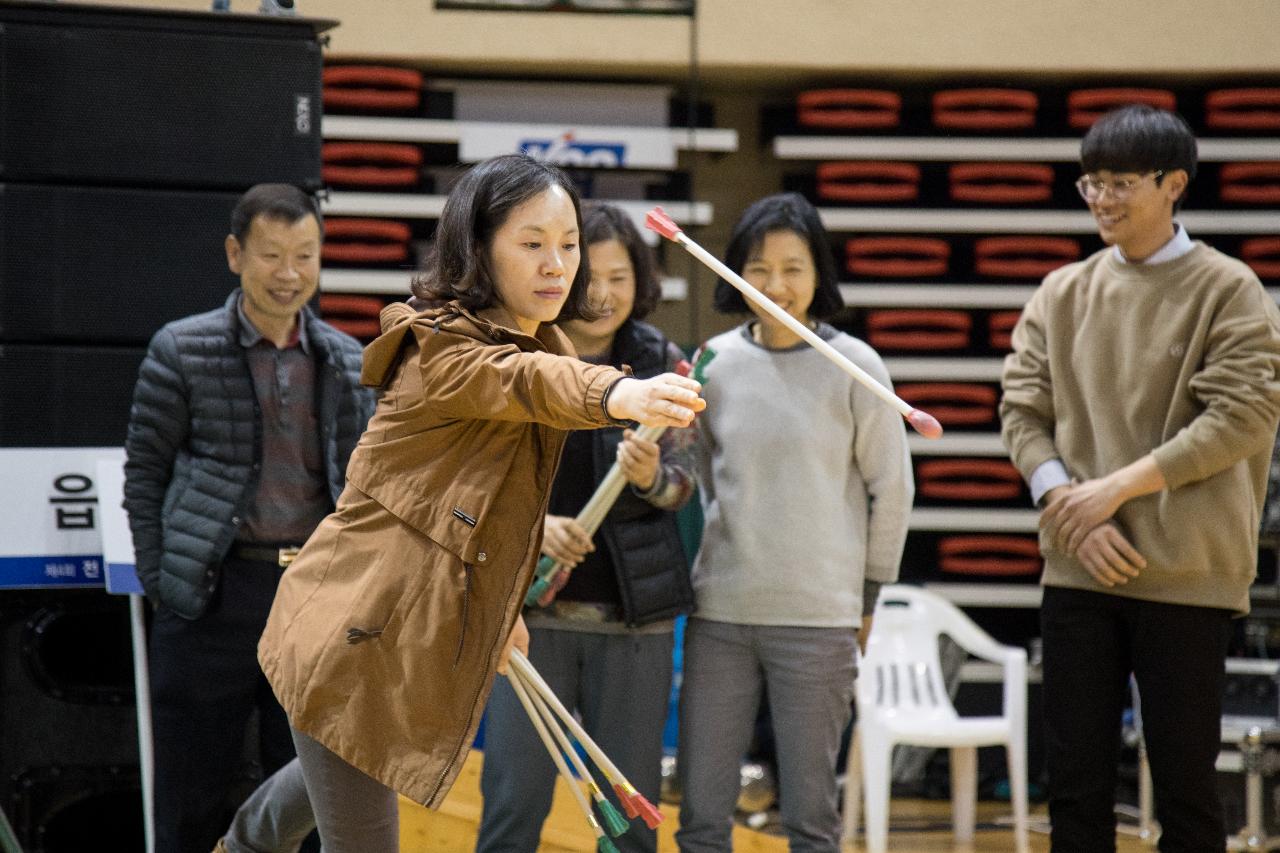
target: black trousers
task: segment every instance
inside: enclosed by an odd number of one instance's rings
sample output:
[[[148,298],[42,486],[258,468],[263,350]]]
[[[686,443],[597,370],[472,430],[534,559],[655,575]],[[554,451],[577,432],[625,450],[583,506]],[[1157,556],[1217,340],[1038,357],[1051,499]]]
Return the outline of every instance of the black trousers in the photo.
[[[1136,679],[1154,788],[1155,814],[1163,829],[1158,848],[1165,853],[1225,851],[1225,829],[1216,786],[1215,761],[1220,749],[1220,720],[1231,612],[1219,609],[1156,603],[1090,591],[1045,587],[1041,615],[1044,658],[1044,703],[1053,853],[1097,853],[1115,850],[1115,800],[1122,717],[1131,672]]]
[[[227,829],[241,794],[252,790],[252,781],[242,778],[247,726],[255,708],[258,712],[259,759],[266,775],[290,761],[295,753],[286,718],[256,660],[256,650],[283,570],[275,563],[229,559],[222,565],[221,582],[207,613],[197,620],[187,620],[161,608],[152,620],[149,649],[155,756],[155,832],[157,853],[209,853]]]

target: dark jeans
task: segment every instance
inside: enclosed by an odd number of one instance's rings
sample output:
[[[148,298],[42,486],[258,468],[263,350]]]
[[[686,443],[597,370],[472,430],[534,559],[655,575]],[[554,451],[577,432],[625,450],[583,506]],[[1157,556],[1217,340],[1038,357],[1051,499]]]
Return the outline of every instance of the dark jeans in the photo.
[[[1163,828],[1158,848],[1165,853],[1208,853],[1225,850],[1225,829],[1216,786],[1215,761],[1220,749],[1221,702],[1231,611],[1151,602],[1094,592],[1046,586],[1041,610],[1046,743],[1053,853],[1098,853],[1115,850],[1115,799],[1122,716],[1131,672],[1137,682],[1154,789],[1156,816]]]
[[[155,756],[155,836],[157,853],[209,853],[228,826],[239,798],[234,796],[245,747],[247,726],[253,711],[258,710],[260,758],[264,775],[272,773],[295,756],[287,720],[257,663],[256,648],[270,610],[282,569],[273,563],[229,559],[223,564],[220,587],[204,617],[188,621],[162,608],[155,614],[150,633],[150,666]]]

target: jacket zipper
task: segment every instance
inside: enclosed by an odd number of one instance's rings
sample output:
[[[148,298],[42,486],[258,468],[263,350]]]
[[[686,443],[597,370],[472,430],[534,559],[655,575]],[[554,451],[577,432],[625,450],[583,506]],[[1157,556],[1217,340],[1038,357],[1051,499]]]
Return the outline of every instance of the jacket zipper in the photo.
[[[424,805],[428,805],[434,801],[450,772],[457,762],[459,756],[467,744],[465,733],[457,742],[454,751]],[[471,697],[472,713],[473,719],[476,709],[476,705],[485,679],[480,679],[477,683]],[[514,595],[516,584],[519,579],[519,574],[512,576],[512,582],[507,592],[506,600],[510,601]],[[545,514],[549,497],[549,492],[541,506],[541,512]],[[497,636],[494,644],[489,648],[488,657],[492,658],[496,644]],[[469,564],[464,564],[468,571],[468,582],[470,579],[470,568]],[[518,616],[520,612],[518,605],[513,612]],[[532,537],[527,550],[532,550]],[[467,728],[470,729],[471,720],[469,719]]]
[[[466,637],[469,612],[469,601],[472,582],[472,565],[468,563],[463,563],[465,578],[462,606],[462,622],[453,668],[456,669],[460,661]]]
[[[465,733],[459,740],[451,757],[437,781],[435,786],[424,804],[428,806],[434,801],[449,774],[456,763],[466,743]],[[474,717],[476,704],[480,694],[484,680],[482,678],[477,684],[473,692],[470,703],[473,707],[472,716]],[[467,573],[467,586],[464,592],[464,612],[469,593],[471,574],[471,568],[469,564],[463,563]],[[514,579],[507,595],[508,601],[514,594],[515,584]],[[488,653],[491,658],[493,651],[493,646]],[[461,642],[458,650],[460,656]],[[455,669],[458,662],[455,658]],[[467,725],[470,729],[470,718]]]
[[[453,753],[439,778],[435,780],[435,788],[431,789],[431,794],[423,805],[428,806],[435,798],[444,784],[444,781],[458,761],[458,757],[466,746],[466,730],[458,741],[457,745],[453,749]],[[484,678],[476,682],[476,687],[471,694],[471,719],[467,719],[467,730],[471,730],[471,720],[475,719],[476,710],[483,712],[483,708],[476,708],[476,699],[480,699],[480,691],[484,684]],[[520,574],[512,574],[511,587],[507,587],[507,601],[509,602],[516,593],[516,583],[520,578]],[[550,499],[550,492],[544,494],[539,516],[547,514],[547,506]],[[494,637],[494,643],[489,648],[488,658],[492,658],[498,638],[503,636],[499,630],[498,637]],[[529,543],[526,547],[525,552],[526,559],[532,549],[532,538],[534,534],[531,529]],[[511,612],[520,617],[520,604]],[[471,568],[467,565],[467,581],[471,580]],[[530,562],[530,566],[534,565],[535,561]],[[561,450],[565,447],[562,441]],[[507,624],[505,619],[502,624]]]

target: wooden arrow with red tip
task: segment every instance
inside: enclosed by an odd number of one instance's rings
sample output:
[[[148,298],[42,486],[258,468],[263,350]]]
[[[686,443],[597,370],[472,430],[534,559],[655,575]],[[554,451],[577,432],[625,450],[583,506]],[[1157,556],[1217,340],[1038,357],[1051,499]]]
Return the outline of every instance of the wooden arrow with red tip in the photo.
[[[512,650],[509,663],[516,671],[518,679],[523,679],[526,685],[535,690],[560,719],[612,786],[629,818],[640,817],[650,829],[656,828],[664,818],[660,811],[636,789],[587,733],[519,650]]]
[[[647,228],[678,244],[736,289],[745,297],[782,323],[882,400],[895,408],[920,435],[930,439],[940,438],[943,432],[941,424],[931,415],[908,404],[861,368],[765,296],[757,289],[686,235],[661,207],[656,207],[647,213],[645,223]]]

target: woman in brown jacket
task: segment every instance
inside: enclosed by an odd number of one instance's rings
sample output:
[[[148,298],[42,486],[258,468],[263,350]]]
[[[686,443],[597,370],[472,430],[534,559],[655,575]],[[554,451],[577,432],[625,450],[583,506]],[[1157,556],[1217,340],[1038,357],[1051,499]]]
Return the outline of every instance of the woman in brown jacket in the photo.
[[[335,512],[318,527],[282,580],[259,650],[259,659],[293,726],[300,770],[326,853],[390,853],[398,849],[396,792],[435,808],[448,792],[471,742],[495,674],[504,670],[511,648],[528,645],[519,609],[539,554],[543,515],[567,431],[629,422],[684,427],[703,406],[697,382],[670,373],[638,381],[612,367],[582,363],[554,321],[589,316],[587,265],[579,249],[581,214],[576,190],[560,170],[517,154],[480,163],[460,180],[444,206],[427,272],[415,282],[412,304],[392,304],[382,311],[382,334],[365,351],[362,382],[383,389],[375,414],[351,458],[346,487]]]

